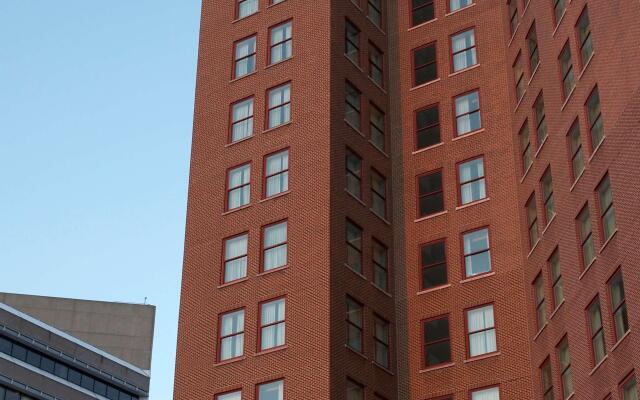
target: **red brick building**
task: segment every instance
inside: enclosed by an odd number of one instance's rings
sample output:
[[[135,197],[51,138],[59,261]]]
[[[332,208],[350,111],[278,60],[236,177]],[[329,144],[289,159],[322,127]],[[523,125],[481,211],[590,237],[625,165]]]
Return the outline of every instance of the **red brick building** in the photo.
[[[362,400],[637,399],[636,374],[639,368],[640,253],[634,244],[638,235],[640,164],[640,2],[569,0],[350,0],[315,2],[292,0],[205,0],[203,4],[174,399],[245,400],[337,399]]]

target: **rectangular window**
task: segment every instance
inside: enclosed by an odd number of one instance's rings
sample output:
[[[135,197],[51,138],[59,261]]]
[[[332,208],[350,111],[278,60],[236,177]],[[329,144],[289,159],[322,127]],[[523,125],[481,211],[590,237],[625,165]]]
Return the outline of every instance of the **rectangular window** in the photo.
[[[386,219],[386,187],[387,185],[386,178],[374,170],[371,170],[371,183],[372,199],[372,203],[371,210],[379,216]]]
[[[361,92],[349,83],[347,82],[345,86],[345,120],[353,127],[358,130],[360,129],[361,117]]]
[[[415,116],[416,142],[416,150],[423,149],[432,146],[441,142],[440,132],[439,113],[438,105],[433,105],[416,111]]]
[[[288,21],[270,29],[270,46],[269,50],[270,56],[270,64],[274,64],[292,57],[292,22]]]
[[[453,12],[471,5],[473,2],[473,0],[449,0],[449,12]]]
[[[373,275],[373,281],[374,285],[381,289],[386,291],[388,288],[388,265],[389,259],[387,247],[375,239],[372,239],[372,247]]]
[[[253,135],[253,130],[254,98],[250,98],[245,100],[242,100],[232,105],[231,143],[247,138]]]
[[[381,0],[368,0],[368,7],[367,14],[369,18],[376,26],[381,27],[382,25],[382,7]]]
[[[638,400],[639,398],[637,389],[636,380],[634,373],[632,372],[630,376],[623,382],[621,386],[621,390],[622,400]]]
[[[536,205],[536,195],[537,194],[533,193],[527,202],[527,205],[525,206],[527,213],[527,226],[529,230],[529,248],[532,249],[538,242],[538,211]]]
[[[364,387],[358,383],[350,379],[347,379],[346,392],[346,400],[364,400]]]
[[[547,323],[546,313],[545,291],[543,277],[542,273],[539,273],[533,283],[536,308],[537,326],[538,331],[542,329]]]
[[[446,363],[451,362],[451,351],[450,340],[449,321],[448,316],[441,316],[423,322],[423,347],[424,367],[430,367]]]
[[[460,95],[455,98],[456,131],[457,137],[480,129],[481,127],[479,92],[477,90],[472,92]]]
[[[442,178],[442,171],[436,171],[418,177],[418,216],[423,217],[444,211],[444,202]]]
[[[384,61],[383,54],[377,47],[370,43],[369,52],[369,76],[378,86],[383,87],[383,77]]]
[[[556,349],[559,364],[561,373],[561,379],[562,387],[563,399],[568,399],[573,393],[573,387],[571,365],[571,361],[570,357],[568,340],[566,335],[558,345]]]
[[[552,374],[551,363],[548,357],[543,363],[540,368],[541,380],[542,382],[543,400],[554,400],[554,395]]]
[[[615,331],[616,342],[622,339],[625,334],[629,331],[629,326],[626,302],[622,272],[620,268],[608,282],[611,307]]]
[[[608,173],[600,183],[597,189],[600,212],[600,220],[603,237],[603,242],[606,242],[616,232],[616,222],[609,176]]]
[[[475,29],[470,29],[463,32],[456,34],[451,37],[451,49],[453,64],[453,73],[470,67],[477,64],[477,54],[475,36]]]
[[[347,20],[345,27],[345,54],[351,61],[357,65],[359,65],[360,57],[360,31],[354,24]]]
[[[270,0],[270,4],[273,5],[281,3],[286,0]]]
[[[555,215],[555,206],[553,190],[553,185],[551,171],[549,166],[541,178],[541,185],[544,204],[544,209],[545,221],[547,225]]]
[[[413,59],[414,79],[413,86],[418,86],[434,80],[438,78],[436,52],[436,43],[432,43],[413,50]]]
[[[559,59],[561,70],[563,86],[563,95],[565,99],[566,99],[575,87],[575,82],[574,77],[572,60],[570,47],[568,41],[564,47],[560,54]]]
[[[372,144],[382,151],[384,151],[386,146],[385,131],[385,116],[383,112],[377,107],[371,103],[370,112],[370,139]]]
[[[592,227],[588,205],[585,205],[577,217],[578,231],[581,244],[582,259],[584,268],[587,268],[595,258],[595,254],[592,233]]]
[[[566,0],[554,0],[554,13],[555,21],[556,25],[558,25],[563,17],[566,10],[566,3],[565,5]]]
[[[348,219],[346,222],[346,264],[358,273],[362,273],[362,251],[363,229]]]
[[[483,156],[475,159],[461,163],[458,167],[458,173],[460,196],[460,204],[463,205],[478,201],[486,198],[486,192]]]
[[[434,6],[434,0],[411,0],[411,12],[412,26],[416,26],[429,21],[435,19]]]
[[[249,204],[250,200],[250,172],[251,168],[250,164],[245,164],[229,170],[227,176],[227,210],[230,210]]]
[[[244,341],[244,309],[224,314],[220,317],[219,347],[218,360],[223,361],[239,357],[243,355]]]
[[[471,400],[500,400],[499,387],[494,387],[492,388],[477,390],[471,392]]]
[[[268,95],[268,128],[270,129],[288,123],[291,118],[291,87],[290,83],[288,83],[269,90]]]
[[[469,355],[473,357],[485,354],[492,353],[497,351],[496,336],[493,305],[489,305],[467,311],[467,320]]]
[[[576,26],[577,35],[580,47],[581,64],[583,68],[587,65],[586,64],[590,59],[593,53],[593,45],[591,36],[590,21],[588,11],[589,10],[585,7],[582,13],[578,19]]]
[[[283,267],[287,264],[288,242],[287,225],[287,221],[283,221],[263,228],[263,271],[267,271],[278,268]]]
[[[239,41],[234,44],[235,51],[234,52],[234,78],[238,78],[250,74],[256,70],[256,37],[254,36]]]
[[[528,33],[526,38],[528,47],[529,57],[529,61],[530,71],[532,75],[537,68],[540,62],[536,27],[534,22]]]
[[[590,129],[592,151],[597,148],[604,138],[604,132],[601,111],[599,93],[598,87],[595,87],[588,99],[586,104],[588,120]]]
[[[389,369],[389,322],[377,316],[376,315],[374,322],[374,342],[375,362],[384,367]]]
[[[242,395],[242,391],[235,391],[230,393],[220,394],[215,396],[215,400],[241,400]]]
[[[525,93],[526,89],[526,85],[527,83],[524,76],[524,67],[523,67],[521,54],[519,53],[512,67],[514,76],[516,99],[518,103],[521,100]]]
[[[362,181],[362,159],[356,154],[349,149],[346,149],[346,158],[345,162],[346,170],[346,187],[347,191],[359,199],[362,198],[361,179]]]
[[[510,31],[512,35],[514,35],[519,25],[519,16],[518,9],[517,0],[509,0],[508,4],[510,21]]]
[[[588,323],[590,331],[594,365],[599,364],[604,358],[606,354],[604,331],[603,329],[600,302],[597,296],[592,302],[587,309]]]
[[[531,152],[531,145],[530,141],[529,132],[528,122],[526,119],[520,131],[519,136],[522,163],[523,173],[524,174],[526,173],[532,164],[533,160]]]
[[[564,300],[563,282],[560,267],[560,259],[559,250],[556,248],[550,257],[547,262],[549,266],[552,283],[553,299],[554,308],[557,308]]]
[[[260,304],[260,351],[265,350],[285,345],[285,298],[279,299]]]
[[[570,150],[570,154],[572,162],[572,172],[574,181],[578,179],[581,175],[584,170],[584,158],[582,148],[582,143],[579,122],[577,118],[571,127],[568,134],[568,138]]]
[[[288,191],[289,175],[289,150],[285,150],[274,154],[270,155],[265,158],[265,197],[270,197]]]
[[[258,396],[258,400],[284,400],[284,380],[279,380],[273,382],[265,383],[258,385],[257,391]]]
[[[231,238],[225,239],[224,244],[224,266],[223,283],[227,283],[233,281],[246,277],[247,271],[247,262],[248,234],[242,234]]]
[[[347,345],[358,352],[362,352],[363,344],[363,307],[360,303],[347,296],[346,303],[346,313],[347,335]]]
[[[448,282],[446,255],[446,245],[444,239],[436,242],[431,243],[421,246],[421,264],[422,278],[421,289],[424,290],[444,285]]]
[[[237,6],[236,11],[237,19],[241,19],[257,12],[258,10],[258,0],[237,0]]]
[[[467,278],[486,273],[491,272],[491,263],[489,239],[489,228],[482,228],[480,229],[469,232],[463,234],[463,249],[465,269],[465,277]]]
[[[544,100],[542,92],[538,96],[533,107],[535,115],[536,125],[536,136],[537,146],[539,149],[547,138],[547,130],[544,105]]]

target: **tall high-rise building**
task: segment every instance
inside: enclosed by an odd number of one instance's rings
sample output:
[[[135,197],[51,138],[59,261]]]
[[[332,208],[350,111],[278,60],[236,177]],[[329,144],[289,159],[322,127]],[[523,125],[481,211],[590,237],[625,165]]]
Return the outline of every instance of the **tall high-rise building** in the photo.
[[[640,250],[637,244],[640,228],[640,2],[611,0],[328,0],[203,0],[202,18],[174,399],[179,400],[530,400],[637,400],[636,375],[640,369]]]

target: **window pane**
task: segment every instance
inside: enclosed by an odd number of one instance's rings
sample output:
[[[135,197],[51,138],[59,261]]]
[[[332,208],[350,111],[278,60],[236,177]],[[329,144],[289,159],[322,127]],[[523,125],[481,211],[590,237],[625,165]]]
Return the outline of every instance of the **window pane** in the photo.
[[[258,11],[258,0],[241,0],[243,1],[239,1],[238,6],[239,7],[238,14],[238,18],[242,18],[252,14]]]
[[[450,11],[454,11],[472,4],[472,0],[449,0],[449,7]]]
[[[435,44],[430,45],[414,51],[414,85],[416,86],[435,80],[437,76],[436,49]]]
[[[456,124],[457,136],[477,130],[481,128],[479,98],[478,91],[460,96],[455,99]]]
[[[256,49],[256,37],[252,37],[236,43],[235,49],[235,58],[236,62],[235,69],[235,76],[240,77],[246,75],[255,71],[256,67],[256,61],[255,57]]]
[[[218,395],[216,398],[216,400],[241,400],[241,395],[242,395],[241,391],[236,391],[238,392],[228,393],[229,394]]]
[[[492,388],[480,390],[472,392],[472,395],[471,400],[498,400],[500,399],[499,392],[499,388],[495,387],[496,388]]]
[[[253,98],[237,103],[232,106],[232,116],[233,120],[232,131],[232,143],[242,139],[243,139],[252,135],[253,131]]]
[[[284,394],[284,387],[283,381],[278,381],[269,383],[259,385],[258,394],[258,400],[283,400]]]
[[[465,234],[463,238],[464,246],[465,261],[467,277],[490,271],[491,269],[491,265],[489,247],[488,229],[485,228]]]
[[[466,204],[486,198],[484,174],[484,167],[483,158],[480,158],[460,164],[459,169],[460,188],[461,204]]]
[[[424,148],[440,143],[441,140],[440,135],[439,114],[437,105],[416,112],[416,146],[418,150]]]
[[[477,61],[475,45],[475,37],[474,30],[472,29],[453,36],[451,40],[453,63],[453,68],[454,72],[477,64]]]
[[[636,384],[636,380],[635,376],[628,381],[623,385],[623,400],[637,400],[639,399]]]
[[[362,387],[354,382],[350,380],[347,380],[347,384],[346,395],[347,400],[364,400],[364,392]]]
[[[412,25],[415,26],[420,24],[431,20],[435,18],[434,11],[433,0],[412,0]]]
[[[292,36],[291,21],[271,29],[271,61],[270,59],[271,64],[290,58],[292,54],[291,38]]]

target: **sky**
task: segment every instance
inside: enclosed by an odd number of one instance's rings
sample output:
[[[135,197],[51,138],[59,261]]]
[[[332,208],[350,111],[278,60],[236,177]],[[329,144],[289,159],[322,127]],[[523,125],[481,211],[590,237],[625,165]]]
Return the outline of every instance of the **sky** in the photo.
[[[171,400],[172,392],[192,124],[200,6],[200,0],[0,0],[0,291],[97,300],[142,303],[146,300],[157,307],[150,400]]]

